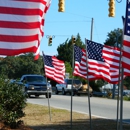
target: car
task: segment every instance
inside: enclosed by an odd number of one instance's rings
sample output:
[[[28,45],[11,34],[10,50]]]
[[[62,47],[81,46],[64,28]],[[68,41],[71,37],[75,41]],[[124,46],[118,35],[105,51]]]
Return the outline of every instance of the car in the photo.
[[[123,96],[125,96],[130,97],[130,90],[123,90]]]
[[[100,97],[106,96],[105,97],[107,96],[107,92],[105,91],[103,92],[93,91],[93,96]]]
[[[76,89],[76,93],[78,96],[83,95],[89,95],[91,98],[93,95],[93,90],[91,86],[88,86],[88,84],[83,84],[83,85],[79,87]]]
[[[71,90],[72,92],[73,97],[76,93],[77,89],[78,88],[82,86],[82,82],[78,79],[65,79],[64,81],[65,83],[60,84],[56,84],[55,93],[55,94],[59,94],[57,93],[62,92],[62,95],[66,95],[68,92],[71,96]],[[72,89],[72,85],[73,83],[73,87]]]
[[[47,99],[48,98],[51,98],[52,94],[52,88],[49,82],[48,84],[46,81],[46,78],[45,77],[41,75],[31,74],[25,74],[27,75],[23,75],[21,78],[19,82],[16,82],[21,85],[21,84],[25,86],[24,87],[25,93],[29,96],[27,97],[31,97],[31,95],[35,95],[35,97],[39,97],[41,95],[45,95]]]

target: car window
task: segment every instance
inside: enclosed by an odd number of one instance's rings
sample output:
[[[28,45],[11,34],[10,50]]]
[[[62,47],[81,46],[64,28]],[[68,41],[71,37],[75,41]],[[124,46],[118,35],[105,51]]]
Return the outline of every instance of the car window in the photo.
[[[73,83],[76,84],[81,84],[81,81],[79,80],[75,80],[74,78]],[[72,84],[72,80],[68,80],[67,83],[68,84]]]
[[[27,81],[30,82],[46,82],[46,79],[44,77],[40,76],[27,76]]]

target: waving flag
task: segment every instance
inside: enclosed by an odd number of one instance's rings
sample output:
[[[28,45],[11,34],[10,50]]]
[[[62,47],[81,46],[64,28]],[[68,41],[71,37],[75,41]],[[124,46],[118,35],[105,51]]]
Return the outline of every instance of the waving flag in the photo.
[[[116,48],[108,47],[110,46],[105,46],[103,45],[92,41],[86,40],[86,45],[87,51],[88,57],[86,61],[86,50],[84,49],[80,49],[79,47],[75,46],[74,45],[75,55],[75,64],[74,75],[80,76],[84,78],[87,78],[87,73],[88,75],[89,80],[103,79],[108,82],[111,83],[115,84],[118,83],[119,78],[119,56],[120,58],[119,52]],[[88,65],[88,73],[86,67],[87,67]],[[86,62],[87,62],[87,66],[86,66]]]
[[[124,28],[124,32],[123,47],[122,62],[123,67],[129,70],[130,70],[130,18],[129,20],[130,14],[130,4],[129,0],[127,0],[126,9],[125,23]],[[130,73],[127,73],[128,76],[130,76]]]
[[[37,52],[37,51],[40,45],[40,42],[44,34],[43,30],[44,22],[44,18],[47,10],[49,6],[50,0],[3,0],[1,1],[0,2],[0,55],[4,55],[9,56],[17,55],[22,53],[26,53],[30,52],[39,54]]]
[[[51,56],[43,54],[44,64],[45,69],[45,73],[46,77],[50,78],[51,79],[52,79],[58,83],[64,83],[65,71],[65,65],[63,61],[59,60],[54,56]]]

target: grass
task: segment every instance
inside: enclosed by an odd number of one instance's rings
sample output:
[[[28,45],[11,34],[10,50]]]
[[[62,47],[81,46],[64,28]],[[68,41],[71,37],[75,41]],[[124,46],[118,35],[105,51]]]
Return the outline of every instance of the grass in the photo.
[[[28,126],[34,130],[90,130],[90,127],[92,128],[91,130],[116,130],[116,121],[105,119],[98,118],[94,117],[91,117],[91,123],[92,125],[90,126],[90,120],[89,115],[77,113],[75,112],[72,113],[72,123],[71,120],[71,115],[70,111],[60,109],[52,108],[51,106],[51,112],[49,112],[49,108],[45,106],[31,104],[27,104],[27,105],[24,111],[26,115],[26,116],[21,119],[23,120],[25,125]],[[123,124],[123,130],[130,130],[130,124]]]

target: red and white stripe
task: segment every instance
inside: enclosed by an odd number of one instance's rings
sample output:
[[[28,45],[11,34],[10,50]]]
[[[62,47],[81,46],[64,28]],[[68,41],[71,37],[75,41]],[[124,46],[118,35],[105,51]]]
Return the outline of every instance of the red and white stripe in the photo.
[[[51,4],[51,0],[47,0],[47,2],[45,10],[43,14],[42,20],[41,23],[40,32],[41,30],[41,36],[39,36],[40,42],[41,40],[44,35],[44,29],[45,19],[45,15],[49,9],[49,8]],[[34,60],[37,60],[39,58],[40,54],[40,44],[35,54],[34,55]]]
[[[102,54],[103,52],[103,57],[105,61],[105,62],[98,61],[91,59],[87,59],[87,64],[88,64],[86,67],[86,50],[84,49],[82,49],[83,55],[81,59],[81,63],[80,63],[76,61],[75,64],[74,75],[76,75],[86,79],[87,77],[87,73],[88,75],[88,79],[91,80],[103,79],[108,82],[113,84],[117,84],[119,80],[119,70],[120,56],[120,52],[117,48],[106,46],[104,46],[103,49]],[[129,72],[130,72],[128,69],[124,69],[124,74],[128,73]],[[86,68],[88,65],[88,74],[87,72],[87,68]]]
[[[63,61],[59,60],[54,56],[52,56],[52,63],[54,67],[52,67],[45,65],[45,73],[46,77],[47,77],[54,80],[55,81],[59,83],[64,83],[65,71],[65,65]]]
[[[47,4],[51,0],[2,0],[0,3],[0,55],[2,55],[11,56],[29,52],[36,53],[40,45],[40,42],[44,34],[43,31],[42,27],[44,24],[44,15],[46,14]]]
[[[123,67],[129,70],[130,70],[130,36],[124,35],[123,45],[123,49],[122,60]],[[130,76],[130,73],[125,74],[128,76]]]

